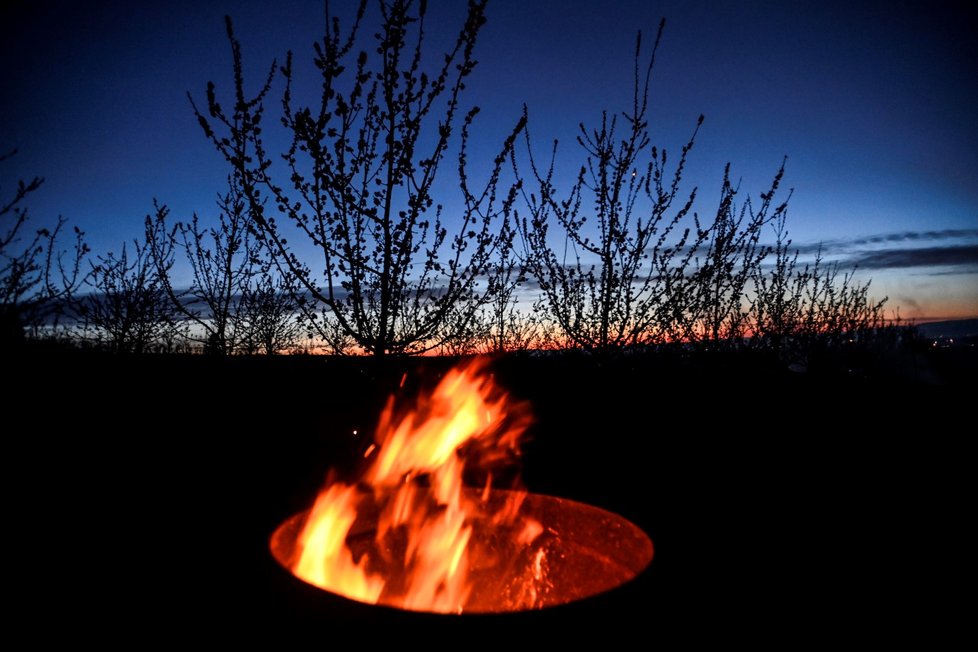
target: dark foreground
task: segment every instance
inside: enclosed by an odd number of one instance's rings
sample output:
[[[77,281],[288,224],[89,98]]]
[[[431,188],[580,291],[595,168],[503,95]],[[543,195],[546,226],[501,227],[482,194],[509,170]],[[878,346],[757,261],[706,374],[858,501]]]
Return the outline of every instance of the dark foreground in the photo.
[[[329,645],[351,638],[368,646],[424,629],[438,636],[436,648],[488,637],[525,645],[589,631],[609,643],[637,634],[642,642],[762,642],[780,646],[808,640],[867,643],[888,640],[942,641],[966,611],[942,593],[964,579],[972,494],[967,442],[975,425],[973,360],[904,357],[853,366],[848,361],[796,374],[774,361],[729,357],[635,356],[609,361],[576,356],[502,359],[495,363],[497,378],[519,398],[531,401],[537,418],[524,457],[524,479],[530,490],[587,502],[624,515],[645,530],[655,542],[655,560],[636,581],[596,598],[545,611],[495,616],[446,617],[400,612],[352,603],[307,586],[277,566],[266,548],[269,535],[283,519],[308,506],[330,466],[347,460],[358,445],[352,431],[367,437],[387,396],[409,367],[411,384],[430,384],[452,363],[442,359],[385,362],[294,357],[277,359],[113,358],[88,353],[10,356],[3,367],[17,388],[3,398],[5,504],[7,620],[40,642],[49,639],[210,642],[307,639]]]

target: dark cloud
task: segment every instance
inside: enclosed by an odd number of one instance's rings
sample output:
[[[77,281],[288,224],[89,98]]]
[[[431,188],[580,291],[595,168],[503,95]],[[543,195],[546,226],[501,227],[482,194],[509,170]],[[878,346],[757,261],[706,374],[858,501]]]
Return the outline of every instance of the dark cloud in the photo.
[[[978,238],[978,229],[946,229],[944,230],[916,231],[909,231],[886,234],[880,234],[854,239],[849,242],[855,246],[861,246],[873,244],[888,244],[908,242],[935,241],[953,239],[963,239]]]
[[[823,241],[825,242],[798,244],[793,243],[789,249],[793,252],[797,251],[801,256],[814,255],[819,253],[826,255],[836,252],[849,249],[850,243],[846,241]]]
[[[862,252],[847,259],[844,264],[858,267],[862,269],[878,269],[924,267],[978,266],[978,244],[940,247],[893,248]]]
[[[944,229],[946,230],[908,231],[892,233],[877,234],[850,239],[825,240],[821,242],[797,244],[793,243],[791,249],[796,250],[802,255],[811,255],[816,254],[820,251],[824,255],[847,253],[866,247],[874,247],[882,245],[916,244],[952,240],[971,240],[978,239],[978,229]],[[902,249],[894,249],[891,251],[902,251]]]
[[[852,255],[856,252],[862,253],[860,250],[882,246],[903,244],[911,246],[935,242],[954,240],[967,242],[978,240],[978,229],[947,229],[943,230],[911,231],[877,234],[853,238],[831,239],[814,242],[791,242],[788,248],[793,253],[797,251],[801,257],[813,256],[819,253],[828,258],[834,258],[846,255]],[[689,247],[678,248],[679,255],[686,253]],[[765,246],[774,246],[774,242],[764,242]]]

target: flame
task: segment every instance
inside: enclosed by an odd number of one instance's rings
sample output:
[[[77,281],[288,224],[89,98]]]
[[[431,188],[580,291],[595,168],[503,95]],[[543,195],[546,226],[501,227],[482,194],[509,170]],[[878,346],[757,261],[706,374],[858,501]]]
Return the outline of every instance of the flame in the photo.
[[[357,483],[331,482],[320,493],[294,543],[291,572],[307,582],[355,600],[415,610],[449,613],[464,611],[479,575],[503,576],[520,552],[504,552],[474,536],[476,529],[509,533],[504,545],[526,550],[528,579],[510,590],[515,602],[533,603],[545,581],[546,549],[529,549],[546,530],[538,521],[520,511],[527,492],[520,490],[494,490],[492,470],[518,457],[520,438],[529,422],[529,411],[521,404],[512,401],[494,383],[481,358],[448,372],[430,395],[419,399],[413,409],[401,411],[392,396],[381,415],[372,443],[365,453],[366,466]],[[463,480],[467,474],[485,477],[480,490],[469,489]]]

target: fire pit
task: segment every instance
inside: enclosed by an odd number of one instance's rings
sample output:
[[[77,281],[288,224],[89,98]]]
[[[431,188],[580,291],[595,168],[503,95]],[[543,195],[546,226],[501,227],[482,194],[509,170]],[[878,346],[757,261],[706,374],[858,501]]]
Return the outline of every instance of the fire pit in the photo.
[[[520,454],[520,438],[530,421],[527,405],[513,401],[495,385],[481,358],[450,371],[430,395],[419,399],[412,410],[399,410],[392,396],[378,423],[374,443],[364,452],[364,469],[353,482],[329,481],[311,508],[286,520],[274,531],[269,545],[276,561],[304,582],[357,601],[417,611],[444,613],[491,613],[546,608],[605,592],[634,578],[651,562],[653,551],[649,537],[630,521],[604,510],[567,499],[528,493],[512,480],[507,488],[494,487]]]

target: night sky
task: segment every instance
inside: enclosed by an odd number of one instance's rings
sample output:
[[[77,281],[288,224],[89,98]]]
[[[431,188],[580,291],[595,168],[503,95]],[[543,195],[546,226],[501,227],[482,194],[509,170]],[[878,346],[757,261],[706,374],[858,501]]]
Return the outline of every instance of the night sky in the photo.
[[[555,137],[561,141],[562,169],[573,170],[583,161],[574,141],[578,122],[594,124],[602,111],[628,107],[635,34],[641,28],[650,41],[662,16],[668,20],[652,87],[653,142],[678,154],[701,113],[706,116],[685,177],[687,191],[699,185],[698,212],[708,216],[714,208],[725,162],[752,196],[764,190],[787,154],[786,187],[794,188],[788,224],[795,244],[809,252],[820,242],[829,258],[859,264],[864,278],[873,278],[873,295],[887,295],[905,318],[978,317],[978,140],[975,21],[963,2],[668,2],[492,0],[477,48],[479,63],[463,102],[483,107],[476,125],[475,154],[495,152],[526,104],[537,149],[542,155]],[[20,149],[20,155],[0,167],[0,193],[7,198],[17,178],[45,177],[43,189],[31,197],[30,210],[39,225],[62,215],[85,230],[95,253],[118,249],[124,239],[137,237],[154,198],[169,205],[175,219],[215,216],[214,200],[228,171],[197,125],[185,93],[203,102],[207,81],[215,81],[219,93],[231,91],[230,57],[222,16],[233,16],[254,89],[272,59],[292,49],[304,81],[311,82],[311,44],[321,36],[322,4],[316,1],[175,2],[16,2],[0,11],[2,88],[0,150]],[[464,14],[464,3],[433,0],[429,12],[430,52],[453,35]],[[269,102],[269,118],[275,122],[280,84]],[[333,2],[333,13],[347,14],[352,2]],[[449,160],[441,173],[455,172]]]

